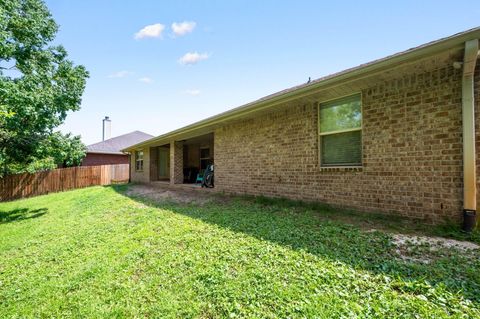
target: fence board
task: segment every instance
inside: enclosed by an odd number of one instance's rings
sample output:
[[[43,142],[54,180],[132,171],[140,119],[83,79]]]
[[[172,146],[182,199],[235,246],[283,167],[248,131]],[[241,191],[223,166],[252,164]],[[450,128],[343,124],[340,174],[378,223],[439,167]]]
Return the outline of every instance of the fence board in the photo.
[[[108,185],[122,181],[129,181],[129,164],[115,164],[117,165],[83,166],[57,169],[49,171],[38,172],[33,174],[26,173],[6,176],[0,179],[0,201],[5,201],[34,196],[96,185]]]

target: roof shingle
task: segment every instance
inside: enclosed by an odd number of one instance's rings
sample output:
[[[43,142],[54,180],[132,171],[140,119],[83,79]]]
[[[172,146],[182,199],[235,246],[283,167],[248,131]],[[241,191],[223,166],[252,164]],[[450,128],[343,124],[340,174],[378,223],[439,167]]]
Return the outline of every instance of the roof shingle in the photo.
[[[87,146],[87,153],[95,153],[118,154],[123,154],[121,150],[133,145],[140,143],[149,139],[153,137],[152,135],[139,131],[135,131],[122,135],[108,139],[104,141],[93,144]]]

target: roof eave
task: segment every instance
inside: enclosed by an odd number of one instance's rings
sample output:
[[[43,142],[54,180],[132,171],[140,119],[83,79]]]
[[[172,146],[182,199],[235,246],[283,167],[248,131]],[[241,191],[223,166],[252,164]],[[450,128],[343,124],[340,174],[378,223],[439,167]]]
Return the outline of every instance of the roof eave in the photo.
[[[209,126],[225,120],[231,120],[241,116],[267,108],[310,94],[319,88],[352,78],[363,77],[412,61],[416,60],[448,50],[457,48],[462,49],[465,42],[473,39],[480,38],[480,28],[476,28],[465,32],[442,39],[402,52],[368,63],[354,67],[320,79],[288,92],[252,102],[232,109],[159,136],[131,146],[121,151],[130,152],[134,150],[153,143],[157,143],[174,139],[178,134],[183,134]]]
[[[87,153],[97,154],[101,154],[118,155],[126,155],[125,153],[121,151],[117,152],[111,151],[93,151],[87,150],[86,153],[89,154]]]

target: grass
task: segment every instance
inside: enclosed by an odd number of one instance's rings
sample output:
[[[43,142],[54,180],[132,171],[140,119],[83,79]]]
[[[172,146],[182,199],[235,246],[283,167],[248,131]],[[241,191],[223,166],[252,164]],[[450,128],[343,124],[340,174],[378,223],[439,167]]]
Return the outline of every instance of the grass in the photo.
[[[128,318],[137,317],[168,318],[423,318],[480,318],[480,251],[435,251],[430,264],[400,259],[388,233],[378,231],[366,232],[363,227],[351,225],[331,217],[334,213],[331,208],[290,204],[282,201],[252,200],[237,198],[200,205],[153,202],[146,198],[126,196],[127,186],[89,188],[0,204],[0,318],[47,317],[75,318],[98,317]],[[412,256],[432,252],[422,246],[408,250]]]
[[[464,241],[469,241],[480,245],[480,228],[470,233],[462,231],[459,223],[455,221],[449,222],[434,226],[430,225],[414,220],[406,219],[399,216],[387,215],[379,213],[367,213],[351,210],[343,209],[340,215],[338,209],[329,205],[317,202],[307,202],[282,198],[272,198],[260,196],[256,197],[248,196],[244,196],[245,199],[254,201],[267,206],[274,206],[287,207],[300,212],[307,210],[310,211],[322,212],[318,217],[354,225],[367,230],[374,228],[380,230],[389,232],[413,234],[444,237]]]

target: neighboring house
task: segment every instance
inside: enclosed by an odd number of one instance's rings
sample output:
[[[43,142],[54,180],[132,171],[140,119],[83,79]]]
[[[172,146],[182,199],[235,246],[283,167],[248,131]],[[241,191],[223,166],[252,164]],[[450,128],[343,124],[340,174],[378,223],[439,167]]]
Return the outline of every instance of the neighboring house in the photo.
[[[132,154],[131,179],[137,182],[169,180],[171,184],[184,183],[186,168],[194,165],[198,170],[207,163],[214,162],[216,190],[228,193],[263,195],[321,202],[366,211],[375,211],[422,219],[429,223],[437,223],[446,219],[459,220],[463,210],[476,210],[479,157],[480,141],[480,63],[477,63],[480,28],[476,28],[273,94],[242,106],[124,149]]]
[[[82,166],[104,165],[111,164],[129,164],[129,155],[122,152],[122,149],[126,148],[132,145],[140,143],[153,137],[152,135],[139,131],[135,131],[130,133],[104,140],[104,141],[87,146],[87,152],[86,156],[82,162]]]

